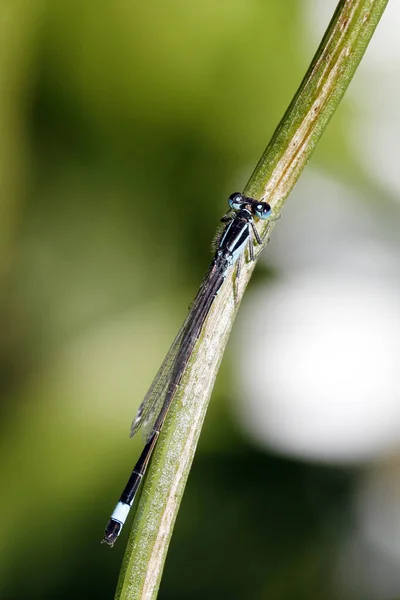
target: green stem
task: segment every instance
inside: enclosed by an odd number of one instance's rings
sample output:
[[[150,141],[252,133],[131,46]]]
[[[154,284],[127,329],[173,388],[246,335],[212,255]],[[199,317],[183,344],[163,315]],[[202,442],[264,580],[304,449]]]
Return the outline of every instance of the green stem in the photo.
[[[293,187],[345,92],[357,68],[387,4],[388,0],[341,0],[339,4],[308,70],[298,90],[253,173],[244,191],[249,195],[258,198],[264,197],[279,210]]]
[[[170,539],[214,383],[237,308],[233,295],[232,279],[228,277],[214,303],[191,361],[167,418],[144,483],[125,557],[116,594],[117,600],[150,600],[156,597]],[[387,3],[387,0],[341,0],[308,71],[296,94],[253,173],[244,191],[249,196],[266,199],[278,214],[341,99],[364,53]],[[239,285],[239,301],[242,296],[253,268],[253,264],[242,270]]]

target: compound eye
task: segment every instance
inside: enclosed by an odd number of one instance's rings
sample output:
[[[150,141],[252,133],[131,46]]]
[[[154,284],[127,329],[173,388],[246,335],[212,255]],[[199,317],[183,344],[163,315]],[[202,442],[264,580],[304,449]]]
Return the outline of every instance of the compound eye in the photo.
[[[235,192],[229,196],[228,203],[231,209],[238,210],[245,204],[245,201],[242,194],[238,192]]]
[[[253,210],[254,214],[259,218],[263,220],[264,220],[268,219],[271,215],[271,207],[268,203],[264,202],[259,202],[254,205]]]

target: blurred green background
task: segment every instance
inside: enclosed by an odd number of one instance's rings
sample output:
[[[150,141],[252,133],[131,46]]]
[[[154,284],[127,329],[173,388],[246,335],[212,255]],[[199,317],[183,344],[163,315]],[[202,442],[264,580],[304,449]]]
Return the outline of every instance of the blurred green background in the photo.
[[[315,3],[300,0],[171,2],[47,2],[18,0],[0,3],[0,286],[1,484],[0,597],[5,600],[113,598],[129,526],[113,550],[100,545],[104,527],[141,446],[141,439],[128,440],[132,417],[184,317],[211,258],[210,244],[230,192],[242,189],[301,80],[327,24],[334,2],[318,23]],[[218,598],[245,599],[380,598],[360,577],[343,585],[337,563],[357,525],[351,498],[365,466],[315,462],[261,446],[243,430],[231,404],[235,395],[234,348],[241,340],[234,335],[219,376],[171,544],[159,596],[163,600]],[[346,99],[332,122],[310,165],[365,192],[366,205],[380,193],[387,213],[398,218],[391,191],[370,174],[350,139],[349,125],[362,108]],[[281,278],[285,266],[266,257],[249,288],[247,296]],[[297,200],[295,193],[284,212],[282,223]],[[270,246],[280,236],[278,223]]]

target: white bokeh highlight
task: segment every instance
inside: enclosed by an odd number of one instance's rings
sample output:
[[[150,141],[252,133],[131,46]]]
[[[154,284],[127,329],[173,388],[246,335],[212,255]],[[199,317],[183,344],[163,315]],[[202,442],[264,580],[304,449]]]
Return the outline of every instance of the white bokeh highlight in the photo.
[[[400,438],[400,287],[395,289],[380,278],[368,278],[330,273],[315,272],[300,274],[279,282],[265,293],[263,289],[258,290],[246,305],[238,334],[241,338],[237,377],[241,385],[237,406],[241,421],[252,437],[260,443],[282,452],[322,461],[337,462],[355,462],[373,459],[398,446]]]
[[[339,110],[346,110],[347,140],[359,165],[359,179],[364,171],[366,186],[347,186],[307,166],[272,237],[271,246],[262,258],[280,274],[275,282],[249,291],[239,315],[236,334],[235,406],[238,418],[249,438],[261,446],[290,456],[332,464],[362,464],[362,477],[354,478],[353,506],[354,528],[347,526],[340,531],[335,572],[337,597],[346,600],[398,598],[400,587],[400,237],[400,215],[396,209],[400,200],[400,121],[399,117],[400,73],[399,1],[389,3]],[[304,57],[312,56],[337,4],[337,0],[307,0],[303,5],[305,38]]]

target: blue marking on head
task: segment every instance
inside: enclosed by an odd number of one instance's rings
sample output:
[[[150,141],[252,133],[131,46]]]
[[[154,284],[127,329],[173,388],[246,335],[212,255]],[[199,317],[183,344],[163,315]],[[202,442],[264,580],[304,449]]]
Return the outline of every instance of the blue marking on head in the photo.
[[[256,216],[261,219],[264,220],[268,219],[271,215],[272,209],[271,211],[271,207],[268,203],[264,202],[258,202],[253,205],[253,211],[255,215]]]
[[[246,201],[243,196],[240,192],[235,192],[229,196],[228,203],[231,209],[235,210],[239,210],[246,202]]]

